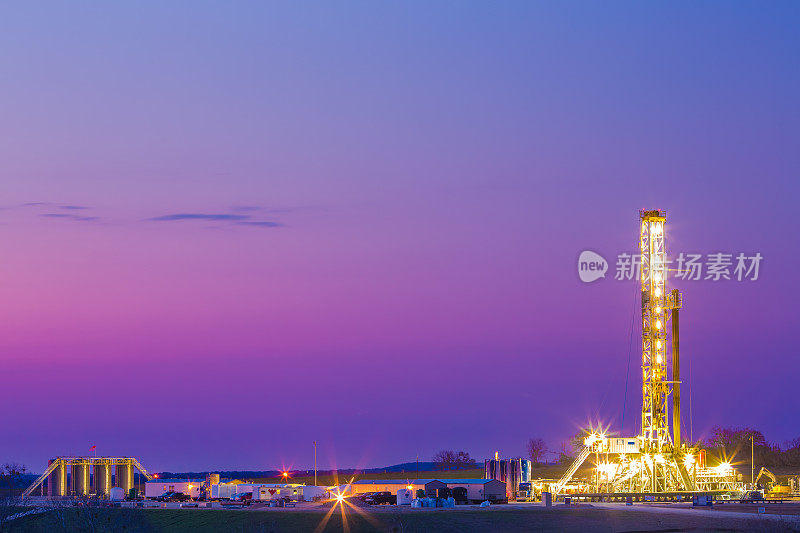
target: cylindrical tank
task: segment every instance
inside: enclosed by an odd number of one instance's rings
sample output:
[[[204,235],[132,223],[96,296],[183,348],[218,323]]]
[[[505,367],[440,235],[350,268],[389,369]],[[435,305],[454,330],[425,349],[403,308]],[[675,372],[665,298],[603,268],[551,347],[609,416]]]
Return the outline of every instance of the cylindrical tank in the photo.
[[[485,461],[485,479],[498,479],[496,472],[496,467],[497,461],[489,459]]]
[[[410,505],[413,498],[413,494],[411,489],[406,488],[397,490],[397,505]]]
[[[485,479],[495,479],[506,482],[508,473],[508,460],[496,460],[493,459],[485,461]]]
[[[53,472],[48,477],[48,496],[57,496],[55,497],[65,496],[66,490],[66,470],[63,462],[60,462]],[[48,466],[57,460],[53,459],[49,461]]]
[[[120,501],[124,500],[125,496],[125,492],[122,488],[118,487],[112,487],[109,492],[109,499],[112,501]]]
[[[208,475],[207,480],[209,484],[209,485],[218,484],[220,483],[220,474],[216,473],[213,473]]]
[[[522,476],[520,482],[531,482],[532,461],[523,459],[522,462]]]
[[[84,463],[79,463],[71,465],[72,491],[74,495],[79,496],[89,495],[89,465]]]
[[[108,464],[94,465],[94,491],[99,497],[108,494],[111,483],[111,476],[110,467]]]
[[[123,489],[126,495],[133,485],[133,464],[120,464],[116,466],[116,474],[115,485]]]

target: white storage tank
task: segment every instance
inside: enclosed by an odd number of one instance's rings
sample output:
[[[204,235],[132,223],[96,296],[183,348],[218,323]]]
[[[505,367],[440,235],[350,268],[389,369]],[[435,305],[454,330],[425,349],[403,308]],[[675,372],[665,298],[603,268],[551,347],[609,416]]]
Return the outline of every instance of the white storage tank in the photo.
[[[397,505],[411,505],[413,499],[414,499],[412,490],[405,488],[397,490]]]
[[[120,487],[113,487],[109,489],[109,499],[112,501],[123,501],[125,498],[125,490]]]

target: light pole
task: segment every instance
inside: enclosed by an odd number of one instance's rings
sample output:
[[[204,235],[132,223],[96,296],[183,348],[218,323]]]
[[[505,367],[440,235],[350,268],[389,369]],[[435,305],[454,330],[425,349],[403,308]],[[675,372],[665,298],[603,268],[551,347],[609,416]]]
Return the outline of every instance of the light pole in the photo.
[[[314,485],[317,486],[317,444],[315,439],[313,443],[314,445]]]
[[[750,441],[751,439],[751,485],[753,485],[752,489],[755,489],[754,482],[754,436],[751,432]]]

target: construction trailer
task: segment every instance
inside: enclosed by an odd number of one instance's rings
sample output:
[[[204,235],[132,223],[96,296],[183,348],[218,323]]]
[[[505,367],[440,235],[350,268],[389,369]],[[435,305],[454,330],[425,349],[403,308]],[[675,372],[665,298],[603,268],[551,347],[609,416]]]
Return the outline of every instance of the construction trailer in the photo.
[[[190,496],[195,499],[200,497],[205,480],[204,479],[170,478],[165,478],[161,479],[153,479],[145,483],[145,498],[157,498],[166,492],[170,491],[182,493]]]
[[[345,493],[351,495],[357,495],[372,492],[390,492],[395,495],[399,489],[404,488],[411,490],[415,496],[418,490],[424,490],[426,495],[430,495],[435,496],[437,489],[448,487],[442,480],[434,479],[394,480],[374,480],[364,479],[339,487],[341,493]]]
[[[639,218],[640,280],[641,288],[641,351],[642,401],[640,434],[632,437],[610,437],[601,430],[594,431],[585,438],[584,447],[560,480],[548,488],[556,495],[576,491],[609,494],[740,491],[744,488],[741,477],[728,462],[723,461],[714,466],[705,465],[705,454],[684,442],[681,437],[681,422],[679,314],[683,304],[681,293],[677,289],[669,290],[665,223],[667,214],[662,210],[640,210]],[[594,463],[592,478],[576,482],[572,477],[588,459]]]
[[[235,494],[252,492],[253,500],[269,500],[281,498],[288,498],[295,501],[309,501],[327,494],[328,489],[323,487],[289,483],[251,483],[235,480],[228,482],[223,482],[211,484],[208,493],[210,499],[229,499]]]
[[[325,487],[297,484],[255,484],[252,491],[253,500],[269,500],[281,498],[288,498],[294,501],[311,501],[315,498],[323,498],[327,492],[327,488]]]
[[[30,497],[38,488],[41,496],[56,497],[92,497],[107,498],[112,487],[122,488],[127,495],[134,486],[134,474],[137,469],[147,481],[153,478],[134,457],[57,457],[48,461],[48,467],[23,493],[22,497]]]

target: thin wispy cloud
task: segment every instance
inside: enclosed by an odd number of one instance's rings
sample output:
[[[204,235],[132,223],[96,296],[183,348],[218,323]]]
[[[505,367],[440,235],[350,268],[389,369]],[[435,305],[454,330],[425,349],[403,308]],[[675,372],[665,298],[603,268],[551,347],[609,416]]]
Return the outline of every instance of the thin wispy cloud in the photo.
[[[273,228],[282,227],[283,224],[275,221],[254,219],[252,215],[228,213],[176,213],[146,219],[150,221],[180,221],[193,220],[208,221],[227,222],[236,225],[267,228]],[[254,207],[250,210],[260,210],[261,208]]]
[[[251,217],[247,215],[225,214],[213,214],[191,213],[175,213],[177,214],[172,214],[155,217],[147,219],[151,221],[167,221],[190,220],[204,220],[227,221],[234,221],[245,220]]]
[[[281,227],[284,225],[278,222],[268,221],[240,221],[236,224],[241,225],[263,227],[267,227],[272,228],[277,227]]]
[[[143,219],[139,217],[138,221],[163,222],[196,221],[215,222],[221,224],[220,228],[227,226],[231,228],[237,225],[264,228],[273,228],[284,227],[283,223],[272,220],[264,220],[268,212],[274,214],[284,211],[279,209],[270,209],[255,205],[236,205],[228,208],[231,212],[213,212],[209,213],[197,212],[183,212],[171,213]],[[90,214],[94,208],[86,205],[49,202],[28,202],[11,205],[0,206],[0,210],[7,209],[32,209],[31,215],[48,219],[81,222],[103,221],[103,217]],[[134,222],[136,219],[127,221]]]
[[[316,205],[302,205],[277,207],[250,205],[237,205],[231,206],[231,210],[237,212],[256,212],[258,211],[266,213],[285,214],[301,211],[324,209],[324,206]]]
[[[41,214],[42,217],[60,219],[79,221],[93,221],[100,219],[96,216],[80,216],[71,214],[61,213],[47,213],[45,214]]]
[[[33,201],[31,202],[26,202],[18,204],[11,206],[6,206],[6,208],[18,208],[41,207],[48,207],[60,209],[65,210],[86,210],[91,208],[88,206],[72,204],[57,204],[53,202]]]

